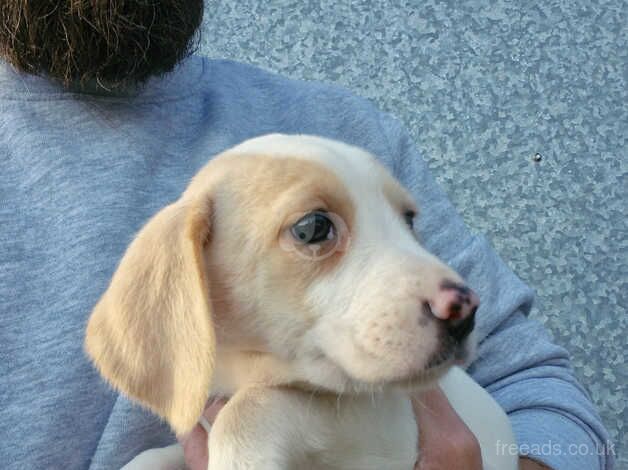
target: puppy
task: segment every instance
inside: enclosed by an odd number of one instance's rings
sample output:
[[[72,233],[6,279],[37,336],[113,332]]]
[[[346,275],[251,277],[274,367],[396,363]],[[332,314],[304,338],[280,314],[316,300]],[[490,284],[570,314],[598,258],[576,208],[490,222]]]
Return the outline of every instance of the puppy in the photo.
[[[478,300],[459,275],[422,247],[412,227],[419,210],[409,193],[368,152],[339,142],[312,136],[267,135],[244,142],[211,160],[195,177],[179,199],[156,214],[135,237],[88,322],[84,347],[101,374],[116,388],[165,419],[176,433],[186,433],[197,423],[210,394],[232,397],[215,420],[209,436],[209,469],[310,469],[411,470],[417,459],[417,428],[407,393],[439,381],[452,404],[480,441],[485,468],[517,469],[516,457],[500,455],[495,442],[515,443],[506,416],[489,396],[458,368],[445,375],[456,364],[466,362],[473,347],[471,336]],[[134,464],[181,461],[180,447],[141,456]]]

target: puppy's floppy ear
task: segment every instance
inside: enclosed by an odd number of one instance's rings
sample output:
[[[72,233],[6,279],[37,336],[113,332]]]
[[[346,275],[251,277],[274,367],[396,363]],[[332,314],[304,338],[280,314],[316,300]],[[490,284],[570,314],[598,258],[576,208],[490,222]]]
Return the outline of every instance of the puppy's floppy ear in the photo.
[[[215,340],[210,308],[209,289],[204,256],[204,247],[210,235],[210,201],[180,200],[163,209],[146,224],[128,248],[108,288],[94,309],[87,325],[85,348],[102,375],[117,389],[140,402],[168,421],[175,432],[182,433],[189,431],[201,415],[208,397],[214,358]]]

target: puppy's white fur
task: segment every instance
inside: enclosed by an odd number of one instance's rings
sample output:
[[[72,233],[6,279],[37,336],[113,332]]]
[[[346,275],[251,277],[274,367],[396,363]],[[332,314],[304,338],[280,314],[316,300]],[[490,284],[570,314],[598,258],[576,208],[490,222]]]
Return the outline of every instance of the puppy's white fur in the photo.
[[[214,423],[209,440],[209,469],[411,469],[416,459],[417,430],[407,393],[434,383],[456,363],[468,357],[472,342],[454,349],[444,338],[442,324],[420,310],[437,293],[442,280],[462,282],[458,275],[422,247],[404,219],[404,212],[417,210],[413,199],[371,155],[358,148],[319,137],[272,135],[249,140],[215,158],[197,174],[180,199],[153,217],[129,247],[109,287],[94,310],[87,329],[86,348],[98,369],[113,385],[166,419],[177,432],[187,432],[196,422],[210,393],[232,397]],[[459,413],[479,439],[486,468],[516,469],[516,458],[498,454],[495,441],[514,442],[508,421],[496,402],[458,368],[440,383]],[[305,214],[323,209],[335,224],[329,239],[312,247],[295,241],[290,228]],[[474,400],[471,408],[455,396],[461,389]],[[145,465],[152,455],[142,454],[132,465]],[[176,446],[172,448],[172,459],[181,455]]]

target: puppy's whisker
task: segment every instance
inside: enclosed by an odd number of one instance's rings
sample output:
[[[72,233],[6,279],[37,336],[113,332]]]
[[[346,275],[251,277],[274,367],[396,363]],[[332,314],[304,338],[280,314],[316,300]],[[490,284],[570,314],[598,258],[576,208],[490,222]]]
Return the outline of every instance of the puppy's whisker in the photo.
[[[410,374],[406,377],[406,380],[407,388],[410,389],[412,385],[412,378]],[[403,359],[408,370],[411,370],[411,366],[409,358],[404,357]]]
[[[313,400],[315,395],[320,389],[319,387],[314,387],[309,394],[308,405],[306,408],[306,411],[309,415],[310,410],[311,410]]]

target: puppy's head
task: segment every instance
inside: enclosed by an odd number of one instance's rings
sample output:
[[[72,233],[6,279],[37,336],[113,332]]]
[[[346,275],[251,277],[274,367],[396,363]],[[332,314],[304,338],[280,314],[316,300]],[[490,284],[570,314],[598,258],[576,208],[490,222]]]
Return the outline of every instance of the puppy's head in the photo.
[[[168,420],[176,432],[186,432],[197,422],[209,393],[215,364],[220,366],[222,356],[272,358],[250,375],[267,384],[300,383],[338,392],[367,390],[374,386],[427,383],[439,377],[450,365],[467,357],[477,300],[458,275],[422,247],[411,227],[418,210],[410,196],[372,156],[357,148],[317,137],[272,135],[250,140],[215,158],[198,173],[180,199],[154,216],[131,243],[105,293],[95,308],[87,326],[86,349],[103,375],[115,386]]]

